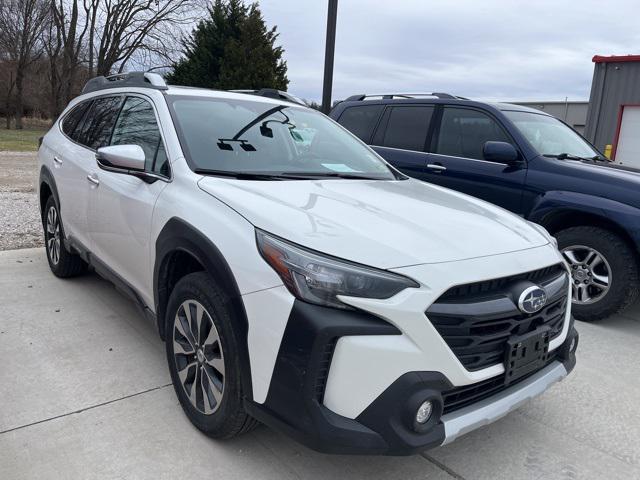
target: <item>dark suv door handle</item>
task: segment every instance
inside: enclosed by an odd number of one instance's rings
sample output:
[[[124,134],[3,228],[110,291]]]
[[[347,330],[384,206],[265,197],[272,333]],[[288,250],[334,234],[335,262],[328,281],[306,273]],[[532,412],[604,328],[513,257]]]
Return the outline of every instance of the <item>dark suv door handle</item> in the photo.
[[[434,171],[434,173],[439,173],[445,171],[446,171],[447,168],[441,164],[437,163],[433,164],[427,164],[427,168]]]

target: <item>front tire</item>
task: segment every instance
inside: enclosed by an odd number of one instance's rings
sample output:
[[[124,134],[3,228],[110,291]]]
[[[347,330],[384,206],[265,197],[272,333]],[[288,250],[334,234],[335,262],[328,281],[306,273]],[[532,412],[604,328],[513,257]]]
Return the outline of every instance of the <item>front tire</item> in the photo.
[[[183,277],[173,289],[168,304],[165,325],[166,352],[173,385],[183,410],[191,422],[200,430],[213,438],[228,439],[252,429],[258,423],[244,411],[238,346],[232,327],[237,321],[228,298],[208,274],[199,271]]]
[[[570,266],[572,275],[573,297],[572,312],[577,319],[587,321],[598,321],[623,310],[637,299],[640,286],[637,255],[624,239],[612,232],[603,228],[588,226],[571,227],[556,233],[558,247]]]
[[[59,211],[59,208],[53,196],[49,196],[44,208],[42,217],[44,232],[45,246],[48,262],[51,270],[54,275],[60,278],[67,278],[79,275],[83,273],[87,270],[87,265],[79,256],[68,251],[64,245],[64,231]]]

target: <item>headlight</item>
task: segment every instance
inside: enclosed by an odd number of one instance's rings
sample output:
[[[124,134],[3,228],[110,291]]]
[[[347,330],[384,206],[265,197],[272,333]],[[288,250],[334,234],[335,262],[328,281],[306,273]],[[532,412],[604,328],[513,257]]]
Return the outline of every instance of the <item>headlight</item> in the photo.
[[[258,248],[262,256],[281,278],[288,289],[296,298],[314,304],[346,309],[351,308],[336,297],[340,295],[379,299],[389,298],[408,287],[419,288],[419,284],[406,277],[385,271],[363,266],[316,253],[256,230]]]
[[[555,246],[556,250],[558,248],[558,244],[557,239],[550,234],[546,228],[536,223],[530,221],[526,221],[538,231]]]

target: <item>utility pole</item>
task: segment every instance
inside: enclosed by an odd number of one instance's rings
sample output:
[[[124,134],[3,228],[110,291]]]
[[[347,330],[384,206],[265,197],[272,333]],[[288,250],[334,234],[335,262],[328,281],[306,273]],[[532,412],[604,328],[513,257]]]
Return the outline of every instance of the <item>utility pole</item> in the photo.
[[[322,104],[322,112],[327,114],[331,111],[333,74],[335,43],[336,34],[337,14],[338,0],[328,0],[327,32],[326,37],[325,59]]]

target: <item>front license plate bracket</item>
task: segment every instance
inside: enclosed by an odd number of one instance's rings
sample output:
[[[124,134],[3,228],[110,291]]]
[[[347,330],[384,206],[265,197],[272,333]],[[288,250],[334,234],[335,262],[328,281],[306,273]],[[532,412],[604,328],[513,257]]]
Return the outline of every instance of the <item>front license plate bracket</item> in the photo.
[[[505,383],[508,385],[516,380],[541,368],[545,365],[549,357],[550,328],[546,327],[517,337],[513,337],[507,341],[506,357],[505,362]]]

